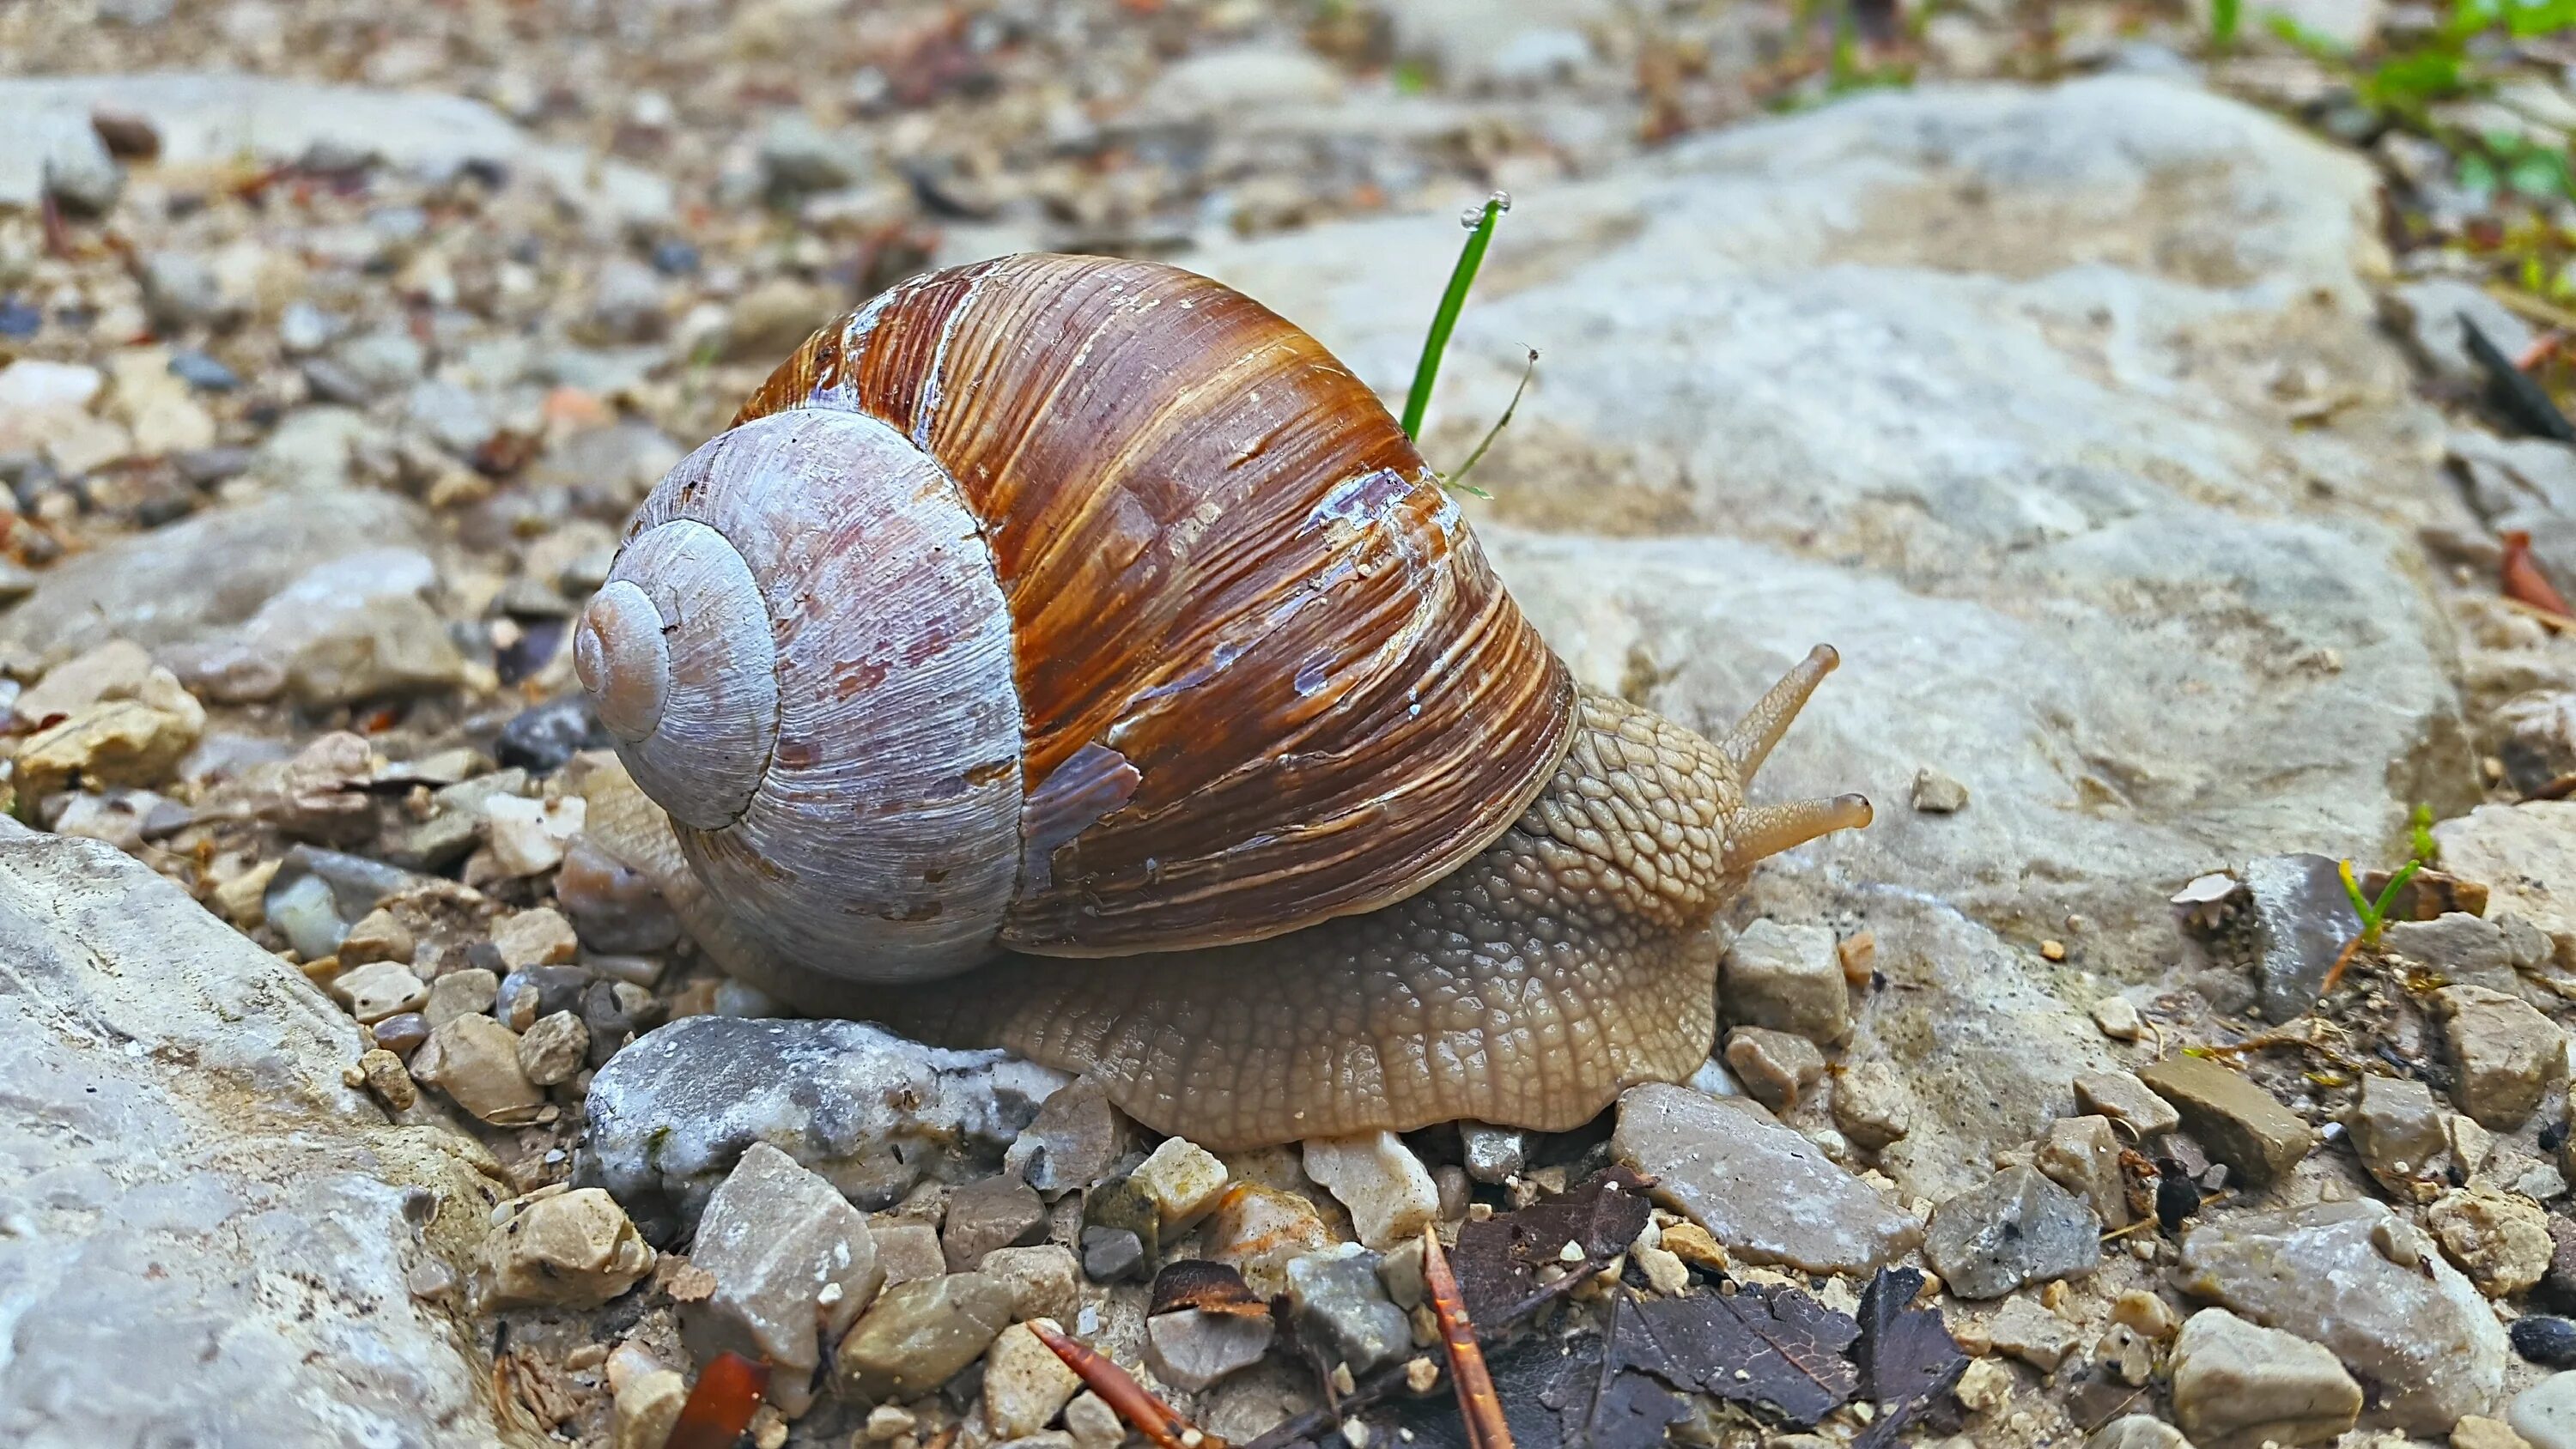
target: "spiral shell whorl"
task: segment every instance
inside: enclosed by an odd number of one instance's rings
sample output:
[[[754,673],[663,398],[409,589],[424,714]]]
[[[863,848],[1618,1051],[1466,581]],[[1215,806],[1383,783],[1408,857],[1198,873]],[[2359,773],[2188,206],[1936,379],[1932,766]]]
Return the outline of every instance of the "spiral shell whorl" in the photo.
[[[683,824],[701,829],[723,829],[743,815],[767,769],[777,734],[778,686],[766,606],[748,564],[723,534],[691,519],[662,524],[634,538],[576,628],[575,667],[636,780]]]
[[[855,980],[904,981],[949,974],[987,958],[1018,879],[1021,721],[1011,682],[1010,626],[982,536],[953,483],[912,443],[873,417],[794,409],[733,427],[682,461],[645,502],[614,568],[575,632],[576,667],[635,782],[672,814],[680,848],[747,935],[775,957]]]

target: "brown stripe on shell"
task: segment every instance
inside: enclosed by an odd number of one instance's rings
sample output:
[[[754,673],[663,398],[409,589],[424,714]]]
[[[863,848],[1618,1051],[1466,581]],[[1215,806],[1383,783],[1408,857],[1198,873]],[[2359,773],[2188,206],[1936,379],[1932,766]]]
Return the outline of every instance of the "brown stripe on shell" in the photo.
[[[1375,395],[1315,341],[1242,294],[1169,266],[1109,259],[1026,254],[908,283],[819,334],[762,386],[742,416],[801,406],[866,411],[924,443],[982,518],[1014,625],[1028,800],[1045,804],[1042,840],[1065,831],[1064,800],[1115,798],[1049,784],[1078,755],[1095,774],[1111,757],[1137,773],[1133,792],[1026,872],[1002,942],[1038,953],[1085,956],[1255,939],[1399,900],[1471,856],[1507,828],[1563,755],[1574,709],[1571,678],[1512,604],[1451,503]]]

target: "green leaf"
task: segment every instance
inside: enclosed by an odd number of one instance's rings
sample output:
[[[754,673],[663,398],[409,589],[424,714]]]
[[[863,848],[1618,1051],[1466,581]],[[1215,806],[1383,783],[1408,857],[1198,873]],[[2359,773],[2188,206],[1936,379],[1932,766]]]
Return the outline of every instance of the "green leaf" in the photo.
[[[2232,48],[2240,23],[2241,0],[2213,0],[2211,39],[2213,50],[2223,53]]]

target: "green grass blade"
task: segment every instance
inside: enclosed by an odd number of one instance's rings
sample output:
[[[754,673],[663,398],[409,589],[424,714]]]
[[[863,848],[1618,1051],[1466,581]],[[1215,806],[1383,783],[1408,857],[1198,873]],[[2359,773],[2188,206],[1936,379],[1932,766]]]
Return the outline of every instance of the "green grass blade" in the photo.
[[[1437,371],[1472,283],[1485,255],[1500,213],[1509,206],[1508,198],[1498,192],[1485,203],[1450,278],[1426,339],[1401,417],[1401,426],[1409,439],[1418,439]]]
[[[2347,859],[2339,862],[2339,878],[2358,917],[2367,931],[2375,917],[2375,911],[2372,903],[2363,893],[2358,883],[2352,862]]]
[[[2231,50],[2239,28],[2241,15],[2241,0],[2213,0],[2211,41],[2214,50],[2223,54]]]
[[[2384,920],[2403,889],[2422,868],[2421,861],[2410,860],[2392,874],[2370,914],[2370,923],[2375,927]]]

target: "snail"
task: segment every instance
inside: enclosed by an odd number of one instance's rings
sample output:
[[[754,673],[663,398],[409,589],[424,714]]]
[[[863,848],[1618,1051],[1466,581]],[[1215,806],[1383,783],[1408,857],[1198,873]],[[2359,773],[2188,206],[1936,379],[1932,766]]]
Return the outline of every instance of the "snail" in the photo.
[[[592,839],[658,886],[718,964],[810,1013],[867,1017],[936,1041],[998,1046],[1094,1077],[1137,1120],[1219,1150],[1466,1118],[1551,1131],[1581,1124],[1635,1082],[1686,1078],[1706,1060],[1716,1028],[1714,915],[1762,857],[1871,818],[1862,797],[1751,805],[1743,787],[1836,658],[1820,647],[1715,740],[1575,681],[1508,597],[1445,489],[1371,391],[1309,336],[1247,297],[1187,271],[1146,262],[1032,253],[916,277],[818,332],[649,495],[573,632],[576,672],[622,761],[587,785]]]

